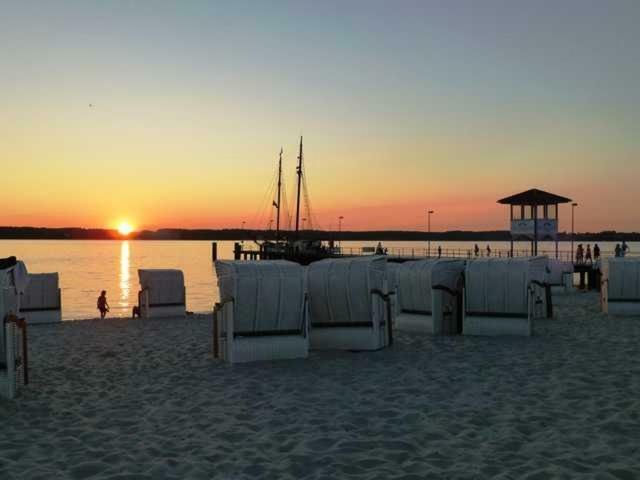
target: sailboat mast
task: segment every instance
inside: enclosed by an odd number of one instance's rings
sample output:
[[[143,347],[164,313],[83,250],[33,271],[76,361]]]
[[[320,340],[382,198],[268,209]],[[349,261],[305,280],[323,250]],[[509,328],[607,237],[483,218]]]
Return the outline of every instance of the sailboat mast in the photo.
[[[298,160],[297,173],[297,189],[296,212],[296,221],[295,225],[296,239],[299,235],[300,206],[301,187],[301,183],[303,172],[302,168],[303,156],[303,139],[301,135],[300,143]]]
[[[276,208],[277,210],[276,225],[276,241],[280,240],[279,239],[280,225],[280,216],[281,194],[281,187],[282,165],[282,159],[283,149],[281,148],[279,157],[278,180],[277,200],[277,204]]]

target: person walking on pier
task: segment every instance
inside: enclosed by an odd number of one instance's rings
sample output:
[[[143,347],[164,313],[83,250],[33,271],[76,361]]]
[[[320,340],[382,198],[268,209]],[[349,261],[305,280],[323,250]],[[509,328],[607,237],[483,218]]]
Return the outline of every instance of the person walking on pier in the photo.
[[[622,241],[621,250],[621,256],[623,257],[628,253],[630,252],[630,249],[626,243],[626,241],[624,240]]]
[[[615,257],[621,257],[622,255],[622,250],[620,244],[616,244],[614,252],[615,252]]]
[[[487,244],[486,248],[487,256],[488,257],[492,256],[491,255],[491,249],[489,245]]]
[[[437,250],[438,252],[438,258],[441,258],[442,253],[442,249],[440,245],[439,245]]]
[[[576,264],[582,264],[584,259],[584,250],[582,244],[578,244],[576,252]]]
[[[593,256],[595,261],[598,261],[600,257],[600,249],[597,243],[595,244],[594,245],[593,252]]]
[[[588,244],[586,248],[585,259],[585,263],[587,263],[592,264],[593,262],[590,244]]]
[[[480,250],[477,244],[475,244],[474,249],[475,256],[478,257],[479,255]]]

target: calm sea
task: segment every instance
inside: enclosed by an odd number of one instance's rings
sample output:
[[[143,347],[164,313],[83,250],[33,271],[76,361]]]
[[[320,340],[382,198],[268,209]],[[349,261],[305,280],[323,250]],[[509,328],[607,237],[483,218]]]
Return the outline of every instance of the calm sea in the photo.
[[[187,309],[196,312],[211,311],[213,305],[218,299],[215,274],[211,258],[211,241],[75,241],[53,240],[0,240],[0,257],[15,256],[24,261],[31,273],[59,272],[62,291],[63,319],[74,319],[94,318],[97,313],[95,305],[100,290],[106,290],[112,316],[130,316],[133,305],[137,304],[137,293],[139,289],[137,270],[141,268],[175,268],[184,271],[187,293]],[[389,253],[424,255],[428,246],[427,242],[383,242]],[[443,255],[452,252],[463,254],[474,249],[474,242],[434,242],[430,243],[433,255],[441,245]],[[233,241],[219,241],[218,246],[218,259],[233,259]],[[374,247],[378,242],[342,242],[343,249],[356,251],[363,247]],[[508,251],[508,242],[491,242],[492,255]],[[556,250],[553,243],[541,243],[539,251],[551,254]],[[612,252],[615,244],[602,242],[601,247],[605,252]],[[567,256],[571,245],[567,242],[560,245],[560,250]],[[640,244],[630,243],[632,253],[640,252]],[[486,252],[486,243],[478,243],[482,253]],[[525,251],[528,245],[521,243],[515,248]],[[252,244],[246,241],[248,247]]]

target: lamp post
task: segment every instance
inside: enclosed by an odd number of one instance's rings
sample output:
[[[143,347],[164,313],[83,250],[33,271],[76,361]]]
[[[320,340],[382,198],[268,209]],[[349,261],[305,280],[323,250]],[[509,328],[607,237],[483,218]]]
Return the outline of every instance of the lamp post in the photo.
[[[341,249],[341,225],[342,221],[344,218],[343,216],[339,216],[338,219],[338,223],[339,237],[338,235],[339,242],[339,246]]]
[[[428,257],[430,257],[430,251],[431,233],[431,215],[435,212],[432,210],[428,210]]]
[[[575,234],[574,223],[574,213],[575,209],[578,205],[578,203],[572,203],[571,206],[572,207],[571,214],[571,225],[572,229],[571,238],[571,260],[573,263],[574,259],[574,238]]]
[[[242,243],[244,242],[245,232],[244,234],[245,228],[245,221],[242,221],[241,224],[242,237],[241,241]]]

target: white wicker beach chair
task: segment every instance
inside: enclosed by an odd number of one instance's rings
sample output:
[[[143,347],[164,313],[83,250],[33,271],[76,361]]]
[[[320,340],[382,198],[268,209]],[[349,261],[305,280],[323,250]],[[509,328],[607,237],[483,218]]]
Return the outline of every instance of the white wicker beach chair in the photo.
[[[430,259],[405,262],[397,266],[397,299],[398,311],[395,320],[395,327],[400,330],[432,334],[457,334],[462,333],[462,302],[465,261],[450,259]]]
[[[21,386],[28,382],[27,373],[26,323],[17,317],[20,306],[20,297],[24,290],[28,281],[26,268],[22,262],[18,262],[6,267],[11,262],[5,263],[4,268],[0,268],[0,396],[11,399],[17,395]]]
[[[392,333],[393,310],[387,287],[387,265],[386,258],[382,256],[354,258],[326,259],[308,265],[307,276],[311,324],[310,339],[312,349],[333,350],[375,350],[383,348],[392,342]]]
[[[480,259],[467,262],[465,273],[465,308],[463,320],[463,334],[468,335],[532,335],[534,319],[545,317],[545,282],[547,257],[534,257],[530,258],[502,258]]]
[[[601,300],[603,312],[614,315],[640,315],[640,258],[636,257],[622,257],[618,258],[612,257],[603,259],[602,264],[602,270]]]
[[[296,263],[282,260],[268,261],[216,261],[215,265],[220,293],[220,302],[214,307],[213,324],[213,351],[215,358],[220,358],[230,363],[303,358],[307,358],[309,348],[307,295],[303,267]]]
[[[55,323],[61,321],[61,291],[59,287],[59,280],[58,273],[42,273],[40,274],[29,274],[29,283],[24,295],[21,300],[20,311],[21,316],[25,318],[28,324]]]
[[[184,317],[186,314],[186,292],[183,273],[179,270],[161,269],[142,269],[138,271],[141,289],[138,295],[139,309],[141,318],[151,318]]]

